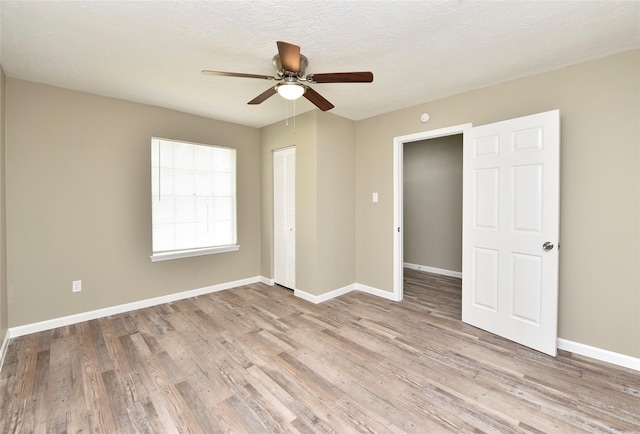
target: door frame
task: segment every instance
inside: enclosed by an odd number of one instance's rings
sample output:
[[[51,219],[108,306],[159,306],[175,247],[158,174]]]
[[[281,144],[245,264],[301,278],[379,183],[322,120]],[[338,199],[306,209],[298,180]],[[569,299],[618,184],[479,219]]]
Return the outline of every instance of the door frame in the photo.
[[[403,145],[407,143],[460,134],[463,134],[463,154],[465,145],[464,136],[465,132],[473,127],[473,123],[466,123],[458,125],[394,137],[393,142],[393,227],[394,234],[393,249],[393,300],[400,302],[403,298],[404,261],[403,248],[404,229],[403,224]]]

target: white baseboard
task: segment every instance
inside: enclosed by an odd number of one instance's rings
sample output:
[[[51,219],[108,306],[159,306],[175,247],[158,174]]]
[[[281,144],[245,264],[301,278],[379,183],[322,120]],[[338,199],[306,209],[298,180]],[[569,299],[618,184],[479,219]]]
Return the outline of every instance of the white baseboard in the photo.
[[[410,263],[405,262],[403,265],[406,268],[437,274],[458,278],[462,279],[462,273],[460,272],[443,269]]]
[[[263,276],[259,276],[259,282],[270,286],[274,286],[275,283],[273,279],[267,278]]]
[[[383,298],[393,301],[402,301],[396,298],[393,292],[385,291],[377,288],[362,284],[356,283],[354,288],[359,291]]]
[[[386,291],[359,283],[354,283],[318,296],[310,294],[298,289],[294,290],[294,295],[298,297],[316,304],[326,301],[345,294],[355,290],[366,293],[393,301],[398,301],[392,292]]]
[[[9,330],[7,330],[3,339],[2,343],[0,347],[0,371],[1,371],[9,344],[10,336]]]
[[[636,358],[622,354],[617,353],[564,339],[558,337],[557,342],[557,348],[577,354],[613,364],[623,367],[635,370],[640,371],[640,358]]]
[[[318,304],[336,297],[340,296],[352,291],[355,289],[355,284],[351,284],[323,294],[318,296],[310,294],[304,291],[296,289],[294,291],[294,295],[305,300],[313,303]]]
[[[9,337],[11,338],[64,326],[126,312],[167,303],[210,293],[250,284],[262,282],[261,277],[253,277],[235,281],[218,284],[206,287],[143,300],[67,316],[25,325],[9,328],[8,333]]]

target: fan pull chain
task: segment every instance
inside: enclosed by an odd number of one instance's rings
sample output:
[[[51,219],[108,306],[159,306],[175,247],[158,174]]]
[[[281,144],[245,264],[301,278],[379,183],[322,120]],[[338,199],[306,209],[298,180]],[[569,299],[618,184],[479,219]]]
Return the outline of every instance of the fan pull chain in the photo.
[[[293,101],[293,133],[295,136],[296,132],[296,104],[294,99]],[[285,127],[289,127],[289,103],[287,100],[285,103],[286,110],[285,111]]]
[[[286,114],[285,121],[285,126],[288,127],[289,125],[289,112],[288,107],[289,109],[289,105],[288,101],[285,101],[285,116]]]
[[[162,142],[158,140],[158,201],[161,201],[161,188],[162,184],[161,179],[161,162],[162,164],[161,157],[161,150]]]

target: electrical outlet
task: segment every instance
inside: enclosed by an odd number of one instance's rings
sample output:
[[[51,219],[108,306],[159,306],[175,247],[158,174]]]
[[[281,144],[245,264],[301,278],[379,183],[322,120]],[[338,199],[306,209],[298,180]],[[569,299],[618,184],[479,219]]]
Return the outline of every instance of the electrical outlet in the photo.
[[[72,292],[80,292],[82,289],[82,282],[81,280],[77,280],[72,282]]]

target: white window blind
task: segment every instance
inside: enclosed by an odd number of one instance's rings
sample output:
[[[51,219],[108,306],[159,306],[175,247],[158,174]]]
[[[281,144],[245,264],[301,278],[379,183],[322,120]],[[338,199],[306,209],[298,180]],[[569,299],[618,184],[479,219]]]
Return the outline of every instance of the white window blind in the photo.
[[[164,260],[192,256],[238,250],[236,235],[236,150],[231,148],[203,145],[152,137],[151,146],[152,176],[152,261]]]

